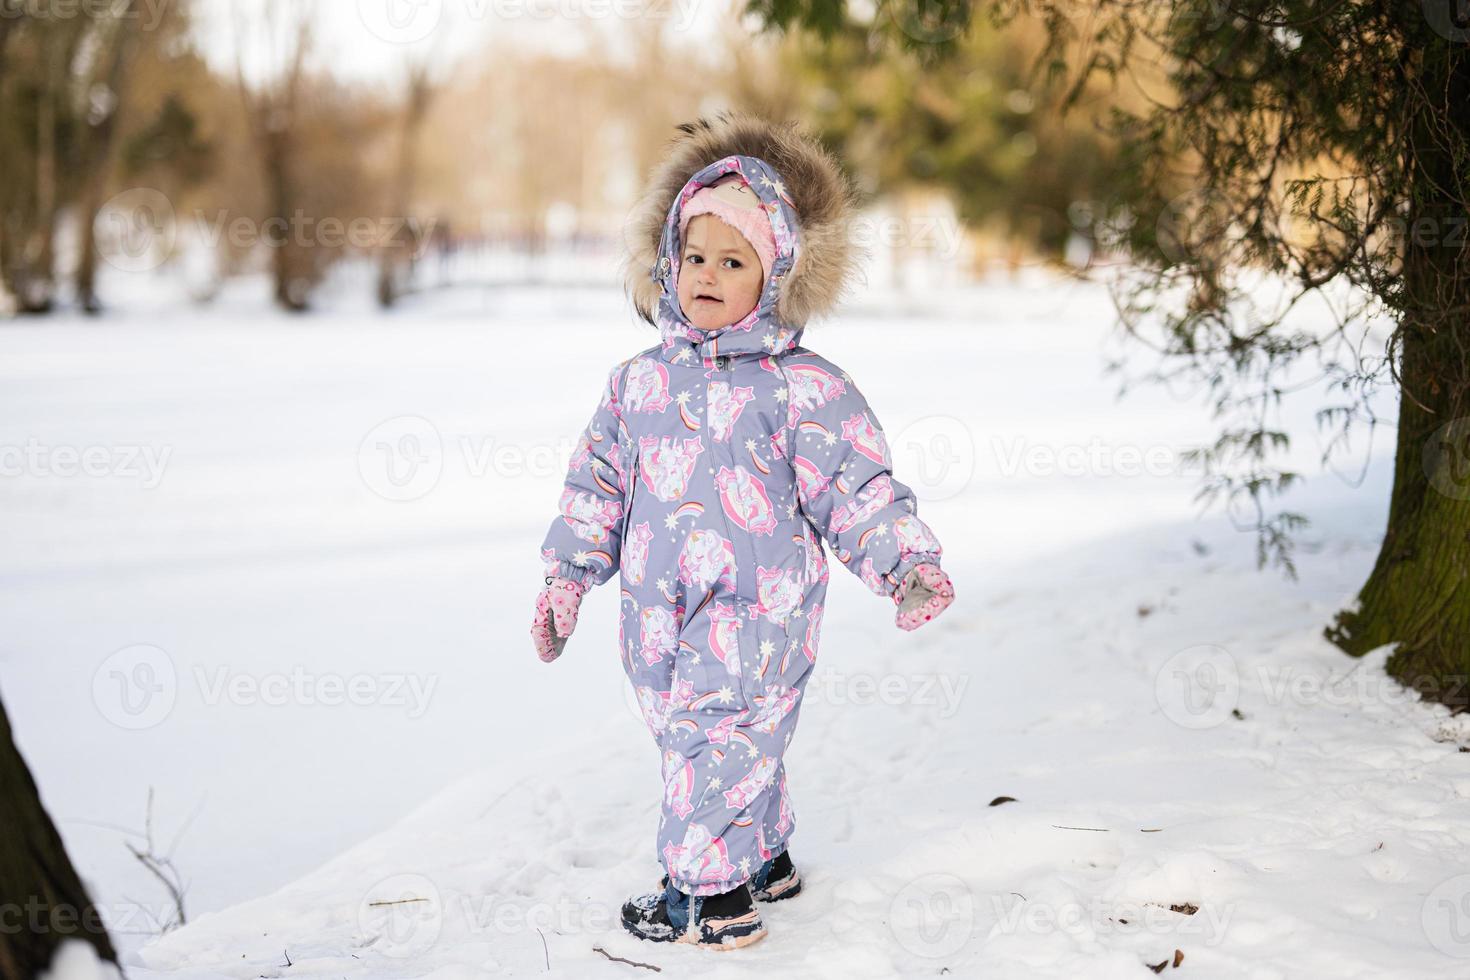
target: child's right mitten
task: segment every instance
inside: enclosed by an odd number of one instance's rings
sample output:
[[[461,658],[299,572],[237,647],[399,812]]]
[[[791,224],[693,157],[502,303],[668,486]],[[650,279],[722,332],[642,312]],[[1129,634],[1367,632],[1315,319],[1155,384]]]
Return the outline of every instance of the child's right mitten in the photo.
[[[560,656],[568,638],[576,627],[580,602],[587,589],[584,585],[573,580],[549,576],[546,587],[539,593],[536,602],[536,610],[531,629],[533,643],[540,661],[551,663]]]

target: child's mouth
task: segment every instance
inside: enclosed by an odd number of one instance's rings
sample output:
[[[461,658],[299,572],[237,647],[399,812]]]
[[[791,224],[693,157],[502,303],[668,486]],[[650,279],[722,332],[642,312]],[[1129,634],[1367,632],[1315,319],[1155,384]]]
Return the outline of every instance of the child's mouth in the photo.
[[[701,295],[694,298],[696,303],[718,303],[722,301],[712,297]]]

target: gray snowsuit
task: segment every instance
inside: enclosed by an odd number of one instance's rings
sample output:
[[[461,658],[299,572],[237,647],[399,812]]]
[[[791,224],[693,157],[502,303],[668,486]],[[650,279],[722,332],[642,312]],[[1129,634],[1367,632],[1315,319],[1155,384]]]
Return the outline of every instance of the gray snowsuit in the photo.
[[[557,516],[542,543],[547,573],[599,585],[621,571],[620,656],[661,756],[665,791],[656,850],[674,885],[688,894],[707,895],[735,888],[786,846],[795,825],[783,761],[817,653],[829,572],[822,542],[876,594],[891,596],[910,568],[924,561],[939,565],[941,546],[915,512],[914,493],[892,475],[890,452],[877,418],[847,373],[799,344],[805,323],[788,321],[779,300],[808,242],[782,175],[765,158],[710,152],[742,141],[726,127],[696,134],[665,174],[691,173],[667,206],[650,278],[658,284],[657,321],[663,342],[616,365],[571,460]],[[677,303],[679,210],[693,192],[733,170],[741,171],[765,206],[774,229],[778,253],[755,310],[743,321],[705,334],[690,324]],[[771,148],[822,179],[837,179],[826,156],[788,135],[766,133]],[[844,218],[847,201],[828,184],[821,199]],[[713,162],[689,167],[688,156]]]

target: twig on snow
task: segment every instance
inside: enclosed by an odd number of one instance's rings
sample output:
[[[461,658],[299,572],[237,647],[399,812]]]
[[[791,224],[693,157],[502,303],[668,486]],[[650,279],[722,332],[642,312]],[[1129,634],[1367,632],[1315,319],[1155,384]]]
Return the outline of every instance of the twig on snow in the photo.
[[[594,951],[599,952],[611,961],[623,963],[651,970],[657,972],[661,972],[661,967],[654,965],[639,962],[626,959],[610,954],[600,946],[593,946]]]

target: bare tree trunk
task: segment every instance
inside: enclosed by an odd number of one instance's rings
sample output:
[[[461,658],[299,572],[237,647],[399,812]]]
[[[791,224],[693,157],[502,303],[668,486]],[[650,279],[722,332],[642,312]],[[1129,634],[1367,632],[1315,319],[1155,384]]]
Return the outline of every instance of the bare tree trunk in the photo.
[[[293,134],[284,126],[273,128],[274,122],[267,108],[266,128],[261,145],[264,173],[270,205],[270,218],[282,222],[282,240],[272,245],[272,264],[275,301],[281,308],[291,312],[301,312],[307,308],[306,298],[299,284],[292,250],[296,247],[289,231],[293,197],[291,191],[290,162]]]
[[[292,171],[302,78],[311,38],[310,8],[300,5],[289,43],[293,45],[289,64],[282,78],[265,82],[259,94],[253,94],[244,77],[243,54],[237,50],[236,66],[237,82],[260,160],[268,203],[267,222],[282,225],[282,241],[271,245],[274,298],[278,305],[290,312],[302,312],[308,308],[305,285],[309,278],[298,266],[295,250],[299,247],[291,238],[291,221],[296,200]],[[272,3],[266,8],[265,19],[269,24],[281,15],[279,5]]]
[[[7,43],[14,28],[19,21],[19,12],[15,7],[14,0],[0,0],[0,82],[4,79],[6,63],[5,59]]]
[[[48,313],[55,304],[55,239],[60,207],[68,197],[65,178],[74,172],[69,161],[63,161],[58,134],[68,113],[67,101],[70,96],[72,66],[77,63],[78,54],[89,35],[87,18],[77,18],[75,23],[60,21],[48,23],[40,34],[40,76],[35,126],[37,144],[34,180],[35,207],[12,232],[18,240],[7,275],[19,310],[26,313]]]
[[[14,315],[17,299],[11,289],[10,278],[15,260],[13,244],[14,238],[9,221],[0,219],[0,317]],[[12,0],[0,0],[0,36],[0,122],[4,122],[6,110],[9,103],[5,76],[7,46],[18,20],[13,14],[19,12],[14,10]],[[0,162],[3,158],[4,150],[0,148]]]
[[[97,261],[95,231],[96,218],[110,177],[119,119],[125,103],[127,72],[136,41],[132,12],[134,0],[127,0],[119,12],[111,47],[112,58],[105,76],[106,84],[114,99],[113,109],[91,129],[84,151],[84,185],[79,207],[82,240],[76,282],[78,300],[87,313],[97,313],[100,309],[95,290]]]
[[[58,947],[67,939],[78,939],[92,945],[101,959],[115,964],[117,958],[104,924],[67,856],[60,837],[42,803],[35,782],[15,744],[4,707],[0,701],[0,828],[0,907],[10,911],[0,935],[0,980],[31,980],[48,967]]]
[[[1444,132],[1456,130],[1460,141],[1470,136],[1470,122],[1463,110],[1470,102],[1470,58],[1450,44],[1422,50],[1422,91],[1443,93],[1443,109],[1416,121],[1410,139],[1417,191],[1412,217],[1417,228],[1433,231],[1412,236],[1406,244],[1404,287],[1410,303],[1399,360],[1401,400],[1394,482],[1387,528],[1378,559],[1353,608],[1342,611],[1325,635],[1349,654],[1361,655],[1390,643],[1398,644],[1386,668],[1399,681],[1459,711],[1470,709],[1470,482],[1470,327],[1463,312],[1470,303],[1470,276],[1464,230],[1464,201],[1454,193],[1467,182],[1446,144]]]
[[[35,222],[24,245],[18,266],[17,299],[21,310],[28,313],[43,313],[51,310],[54,291],[54,242],[57,205],[57,151],[56,146],[57,102],[62,96],[62,74],[66,69],[65,57],[56,49],[62,47],[60,38],[47,35],[43,60],[43,88],[38,97],[36,125],[37,152],[35,181],[36,205]]]
[[[399,294],[399,283],[406,267],[411,265],[416,241],[407,223],[416,177],[417,145],[433,92],[430,76],[431,56],[409,67],[405,112],[391,196],[391,218],[404,220],[401,235],[392,241],[380,244],[378,299],[381,307],[392,307]]]

